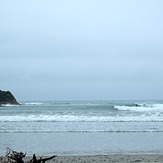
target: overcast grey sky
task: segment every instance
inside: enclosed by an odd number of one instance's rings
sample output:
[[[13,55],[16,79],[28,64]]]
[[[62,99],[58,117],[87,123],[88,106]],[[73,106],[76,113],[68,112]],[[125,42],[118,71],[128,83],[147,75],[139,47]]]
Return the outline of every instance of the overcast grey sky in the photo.
[[[155,99],[163,99],[163,0],[25,0],[0,0],[0,89],[12,91],[18,100],[108,100]]]

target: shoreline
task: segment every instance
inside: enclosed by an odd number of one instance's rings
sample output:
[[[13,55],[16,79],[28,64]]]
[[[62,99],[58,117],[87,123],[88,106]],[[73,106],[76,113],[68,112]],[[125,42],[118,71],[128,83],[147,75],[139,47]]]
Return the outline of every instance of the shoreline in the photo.
[[[112,162],[121,163],[129,163],[140,162],[142,163],[149,162],[153,163],[154,162],[160,163],[163,162],[163,153],[161,154],[117,154],[99,155],[89,155],[71,156],[58,156],[51,160],[47,161],[47,163],[114,163]],[[5,157],[1,156],[0,157],[0,163],[8,163],[5,161],[7,161]],[[23,160],[26,162],[30,161],[32,158],[32,156],[26,156]],[[44,158],[46,158],[46,156],[41,156]],[[40,158],[38,155],[37,158]]]

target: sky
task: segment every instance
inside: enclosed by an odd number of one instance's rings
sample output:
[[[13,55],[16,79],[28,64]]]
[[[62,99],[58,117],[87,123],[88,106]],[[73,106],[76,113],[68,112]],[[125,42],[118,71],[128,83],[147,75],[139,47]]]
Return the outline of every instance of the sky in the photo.
[[[0,90],[9,90],[14,94],[18,101],[59,100],[159,100],[163,99],[163,0],[30,0],[26,1],[18,0],[6,0],[0,2]]]

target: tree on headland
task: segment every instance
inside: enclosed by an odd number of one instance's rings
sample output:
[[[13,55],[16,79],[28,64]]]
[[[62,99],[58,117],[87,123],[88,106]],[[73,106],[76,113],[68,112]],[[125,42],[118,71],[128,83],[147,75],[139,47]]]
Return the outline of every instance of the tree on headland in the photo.
[[[4,91],[0,90],[0,106],[6,104],[19,105],[20,105],[17,101],[15,97],[14,97],[10,91]]]

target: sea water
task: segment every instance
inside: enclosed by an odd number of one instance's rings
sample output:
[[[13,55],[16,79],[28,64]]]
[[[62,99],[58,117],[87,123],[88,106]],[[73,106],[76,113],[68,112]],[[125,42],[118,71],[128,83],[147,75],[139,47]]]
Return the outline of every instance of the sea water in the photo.
[[[121,153],[163,153],[163,101],[60,101],[42,102],[21,102],[21,106],[14,106],[8,105],[0,108],[0,155],[4,155],[7,147],[18,151],[27,152],[27,155],[31,155],[34,153],[38,155],[51,155],[55,154],[60,155],[77,155]]]

